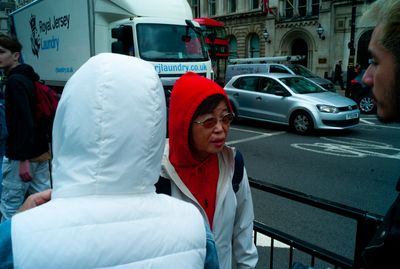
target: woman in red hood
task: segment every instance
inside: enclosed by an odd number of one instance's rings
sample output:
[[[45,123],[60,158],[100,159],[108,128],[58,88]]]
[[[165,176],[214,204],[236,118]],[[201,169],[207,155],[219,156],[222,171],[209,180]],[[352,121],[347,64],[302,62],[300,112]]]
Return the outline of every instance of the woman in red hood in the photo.
[[[211,228],[215,239],[221,269],[231,269],[234,262],[237,269],[248,268],[255,268],[258,259],[257,250],[253,242],[252,237],[254,214],[251,193],[245,168],[237,193],[233,189],[232,184],[235,162],[235,149],[224,144],[225,143],[233,116],[229,101],[224,91],[219,85],[208,79],[190,72],[180,78],[174,86],[170,100],[168,129],[169,136],[164,153],[161,176],[170,181],[172,196],[196,205]]]

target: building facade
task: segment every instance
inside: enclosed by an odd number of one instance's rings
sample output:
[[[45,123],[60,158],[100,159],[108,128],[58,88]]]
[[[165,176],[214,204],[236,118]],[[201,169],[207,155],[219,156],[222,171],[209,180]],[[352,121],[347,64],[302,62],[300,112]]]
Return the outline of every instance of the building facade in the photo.
[[[357,63],[361,64],[362,68],[367,68],[369,56],[367,49],[369,40],[374,26],[366,23],[361,23],[360,19],[363,13],[374,0],[187,0],[192,8],[194,17],[209,17],[224,23],[229,37],[230,58],[252,58],[268,56],[295,55],[304,55],[305,59],[301,63],[320,76],[331,77],[335,65],[339,60],[343,60],[343,71]],[[0,0],[0,32],[5,33],[9,31],[9,21],[8,14],[17,7],[22,6],[33,0]],[[354,18],[355,24],[351,25]]]
[[[193,17],[211,17],[224,23],[230,40],[230,58],[249,58],[269,56],[294,55],[305,55],[304,59],[301,63],[320,76],[331,77],[335,65],[339,60],[343,60],[343,71],[357,63],[361,64],[363,69],[367,67],[369,58],[367,49],[369,40],[373,29],[373,25],[361,24],[360,19],[363,13],[374,0],[260,0],[188,0],[193,12]],[[355,25],[351,24],[354,17]]]
[[[12,12],[15,8],[16,4],[14,0],[0,0],[0,33],[8,33],[10,28],[9,16],[8,16],[10,12]]]

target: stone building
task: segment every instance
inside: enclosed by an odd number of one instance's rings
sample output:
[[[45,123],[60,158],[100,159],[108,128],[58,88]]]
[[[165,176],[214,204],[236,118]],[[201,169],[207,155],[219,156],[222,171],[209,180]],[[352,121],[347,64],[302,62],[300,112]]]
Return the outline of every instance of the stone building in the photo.
[[[363,25],[359,23],[361,16],[373,0],[260,0],[188,0],[193,12],[194,17],[211,17],[225,24],[230,42],[230,58],[248,58],[270,56],[293,55],[304,55],[305,59],[300,63],[321,76],[330,77],[339,58],[343,60],[343,70],[347,71],[347,67],[352,68],[353,64],[360,63],[364,69],[368,63],[368,56],[367,47],[373,29],[372,25]],[[353,32],[352,30],[352,16],[356,17]],[[351,53],[349,47],[355,48]]]
[[[0,33],[8,33],[10,28],[10,25],[9,18],[8,14],[15,9],[16,4],[14,0],[0,0]]]
[[[211,17],[224,23],[230,40],[229,47],[231,58],[251,58],[269,56],[294,55],[304,55],[305,59],[300,63],[322,76],[330,77],[335,65],[339,59],[343,59],[343,66],[344,70],[356,63],[360,63],[363,69],[367,67],[369,57],[367,47],[374,25],[361,24],[360,19],[363,13],[374,0],[187,0],[192,8],[194,17]],[[18,7],[31,2],[31,0],[0,0],[0,32],[7,32],[9,28],[8,13]],[[355,18],[354,31],[352,31],[352,19],[353,13]],[[351,52],[349,44],[355,44],[351,47],[355,49]]]

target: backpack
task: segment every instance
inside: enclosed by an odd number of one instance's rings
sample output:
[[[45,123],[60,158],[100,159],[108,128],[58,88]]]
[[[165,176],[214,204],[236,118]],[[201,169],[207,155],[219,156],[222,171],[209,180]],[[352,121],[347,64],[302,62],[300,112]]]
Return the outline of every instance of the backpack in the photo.
[[[39,81],[34,82],[35,87],[36,99],[36,103],[35,120],[42,130],[46,137],[46,140],[50,143],[52,140],[52,131],[53,123],[56,111],[58,104],[60,98],[56,91],[43,83]]]
[[[244,164],[243,157],[239,150],[236,150],[235,161],[234,174],[232,178],[232,187],[235,193],[236,194],[239,189],[239,186],[242,180],[243,176],[244,168]],[[156,193],[160,193],[164,194],[171,195],[171,184],[170,180],[161,176],[160,176],[158,181],[155,185],[156,189]]]

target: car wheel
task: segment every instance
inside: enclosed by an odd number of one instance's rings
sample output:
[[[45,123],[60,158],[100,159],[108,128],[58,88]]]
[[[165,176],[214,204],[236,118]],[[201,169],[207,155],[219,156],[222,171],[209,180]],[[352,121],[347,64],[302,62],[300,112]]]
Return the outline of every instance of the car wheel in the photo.
[[[299,134],[308,134],[312,131],[313,127],[313,121],[309,114],[307,112],[303,111],[298,111],[291,117],[290,126],[293,130],[295,132]]]
[[[374,99],[370,96],[368,95],[364,95],[363,97],[362,95],[358,102],[358,104],[359,108],[362,113],[368,114],[372,113],[375,109],[375,103]]]

